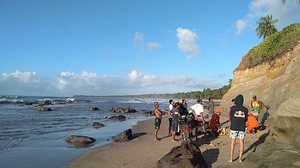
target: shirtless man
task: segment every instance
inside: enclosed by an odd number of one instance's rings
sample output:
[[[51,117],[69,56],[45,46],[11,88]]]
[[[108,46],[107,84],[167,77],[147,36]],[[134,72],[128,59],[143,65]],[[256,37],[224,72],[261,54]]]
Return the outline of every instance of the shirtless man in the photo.
[[[158,131],[160,128],[162,116],[162,113],[160,109],[159,108],[159,104],[158,102],[154,102],[154,112],[156,117],[154,123],[155,128],[154,135],[154,139],[155,141],[159,140],[158,135],[157,137]]]

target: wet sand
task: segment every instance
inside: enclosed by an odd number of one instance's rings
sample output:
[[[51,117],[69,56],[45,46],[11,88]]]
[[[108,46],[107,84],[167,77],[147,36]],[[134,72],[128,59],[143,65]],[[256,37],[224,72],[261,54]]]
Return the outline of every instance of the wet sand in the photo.
[[[183,141],[181,138],[179,142],[171,142],[171,137],[167,137],[168,131],[168,120],[165,116],[162,121],[161,129],[159,130],[158,137],[162,139],[159,141],[154,141],[154,125],[153,127],[154,118],[140,122],[132,129],[134,138],[133,140],[127,142],[115,143],[96,149],[83,155],[63,167],[67,168],[97,168],[101,167],[110,168],[139,168],[137,167],[151,168],[156,167],[156,162],[171,150],[173,146],[178,146]],[[244,163],[239,163],[238,160],[239,145],[236,143],[235,152],[235,159],[233,163],[228,163],[229,155],[229,141],[230,143],[229,135],[225,136],[206,138],[202,135],[201,135],[199,140],[196,142],[199,146],[203,156],[210,167],[242,167]],[[263,131],[259,131],[255,134],[247,134],[245,138],[245,153],[244,158],[247,159],[247,155],[254,150],[256,146],[264,142],[268,129]],[[226,122],[227,118],[225,113],[222,113],[221,120],[222,128],[230,125]]]

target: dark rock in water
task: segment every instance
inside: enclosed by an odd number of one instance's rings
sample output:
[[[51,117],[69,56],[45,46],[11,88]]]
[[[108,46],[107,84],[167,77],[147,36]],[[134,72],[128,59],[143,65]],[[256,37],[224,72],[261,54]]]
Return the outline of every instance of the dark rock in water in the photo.
[[[86,136],[76,135],[72,135],[68,137],[67,137],[65,141],[72,144],[77,145],[87,145],[92,143],[96,141],[94,138]]]
[[[121,142],[128,141],[132,139],[132,131],[131,129],[127,129],[127,130],[117,135],[112,138],[114,142]]]
[[[144,114],[145,115],[149,116],[154,115],[154,112],[152,111],[145,111]]]
[[[54,111],[52,109],[48,107],[38,106],[37,106],[36,110],[40,112],[49,111]]]
[[[133,113],[138,112],[134,109],[129,108],[131,107],[119,107],[115,109],[113,108],[111,109],[115,112],[122,113]]]
[[[96,111],[101,110],[99,108],[95,107],[91,107],[90,110],[92,111]]]
[[[52,101],[50,100],[40,100],[39,102],[38,100],[38,105],[42,106],[45,105],[53,105]]]
[[[95,122],[91,125],[95,128],[101,128],[105,126],[104,124],[97,122]]]
[[[119,115],[117,116],[110,116],[106,118],[114,120],[124,121],[126,118],[127,117],[123,115]]]
[[[200,150],[199,147],[192,142],[182,142],[180,146],[174,147],[172,148],[170,152],[160,159],[157,163],[156,167],[159,168],[204,168],[208,167],[208,166],[202,155]]]

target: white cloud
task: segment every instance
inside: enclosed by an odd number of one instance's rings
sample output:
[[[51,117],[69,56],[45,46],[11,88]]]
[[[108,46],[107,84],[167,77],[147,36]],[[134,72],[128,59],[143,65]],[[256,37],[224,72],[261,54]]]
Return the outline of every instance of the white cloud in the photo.
[[[133,39],[135,47],[145,50],[143,49],[146,49],[150,51],[158,50],[161,46],[159,43],[155,42],[150,42],[146,43],[146,44],[145,46],[144,39],[144,34],[139,32],[137,32],[134,34],[134,38]]]
[[[134,34],[134,42],[140,42],[144,41],[144,37],[143,33],[137,32]]]
[[[36,77],[36,72],[23,72],[16,70],[15,72],[11,73],[2,73],[1,77],[0,79],[5,81],[6,80],[17,80],[21,82],[22,83],[29,83],[27,84],[34,83],[32,84],[36,83],[39,83],[39,81]]]
[[[244,32],[244,28],[245,29],[247,25],[246,21],[240,19],[236,21],[236,26],[237,30],[236,35],[239,35],[243,30]]]
[[[126,77],[103,76],[93,72],[83,71],[79,73],[69,72],[60,72],[56,77],[41,78],[37,76],[35,72],[25,72],[17,71],[13,73],[3,73],[0,77],[0,90],[1,94],[28,95],[38,95],[61,96],[69,96],[77,94],[94,95],[121,95],[132,94],[155,93],[166,93],[187,91],[194,90],[201,90],[204,88],[215,88],[220,86],[216,80],[202,80],[193,78],[186,76],[167,76],[169,77],[151,75],[138,70],[131,70]]]
[[[142,76],[144,75],[140,72],[136,70],[132,70],[129,74],[129,80],[133,81],[137,79]]]
[[[70,76],[74,76],[74,73],[68,72],[61,72],[61,76],[67,76],[65,77]]]
[[[149,42],[147,46],[148,50],[150,50],[151,51],[159,49],[161,46],[159,43],[154,42],[150,42],[150,44]]]
[[[179,49],[187,54],[189,59],[195,58],[198,54],[199,52],[199,48],[197,44],[196,43],[196,39],[197,41],[198,37],[196,33],[191,31],[192,30],[181,28],[177,28],[176,30],[177,34],[177,38],[179,39],[178,45]]]
[[[254,29],[257,27],[257,23],[262,16],[271,15],[272,15],[274,19],[278,19],[278,23],[275,25],[280,29],[281,29],[293,23],[300,22],[300,5],[299,5],[297,0],[286,0],[286,4],[282,4],[282,0],[252,0],[249,5],[249,9],[248,14],[242,19],[238,19],[241,20],[247,23],[246,27],[250,27],[250,28]],[[242,29],[238,29],[242,27],[240,27],[236,26],[237,30],[236,34],[240,34]]]
[[[164,77],[159,77],[157,76],[144,74],[143,72],[135,70],[132,70],[129,74],[129,76],[130,84],[135,86],[136,89],[141,88],[147,87],[150,88],[157,88],[155,87],[163,88],[164,93],[168,92],[168,88],[177,88],[179,93],[183,89],[191,90],[198,89],[200,90],[204,88],[215,88],[219,85],[216,81],[212,80],[205,80],[195,79],[191,77],[185,76]]]

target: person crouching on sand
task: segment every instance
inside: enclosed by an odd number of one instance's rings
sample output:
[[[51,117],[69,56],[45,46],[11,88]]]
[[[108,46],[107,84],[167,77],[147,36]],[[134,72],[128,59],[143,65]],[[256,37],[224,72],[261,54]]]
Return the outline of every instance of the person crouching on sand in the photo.
[[[252,114],[254,113],[250,113],[248,116],[247,122],[246,124],[247,128],[247,132],[248,134],[253,133],[253,134],[256,133],[257,129],[258,129],[259,125],[257,118]]]
[[[218,130],[220,126],[220,115],[222,111],[222,109],[221,108],[217,108],[212,116],[210,121],[209,124],[210,130],[210,134],[213,138],[214,137],[218,136]]]
[[[162,113],[160,109],[159,108],[159,104],[158,102],[154,102],[154,112],[156,117],[155,118],[154,124],[155,128],[154,135],[154,139],[155,141],[159,140],[158,135],[158,131],[160,128],[162,116]]]

